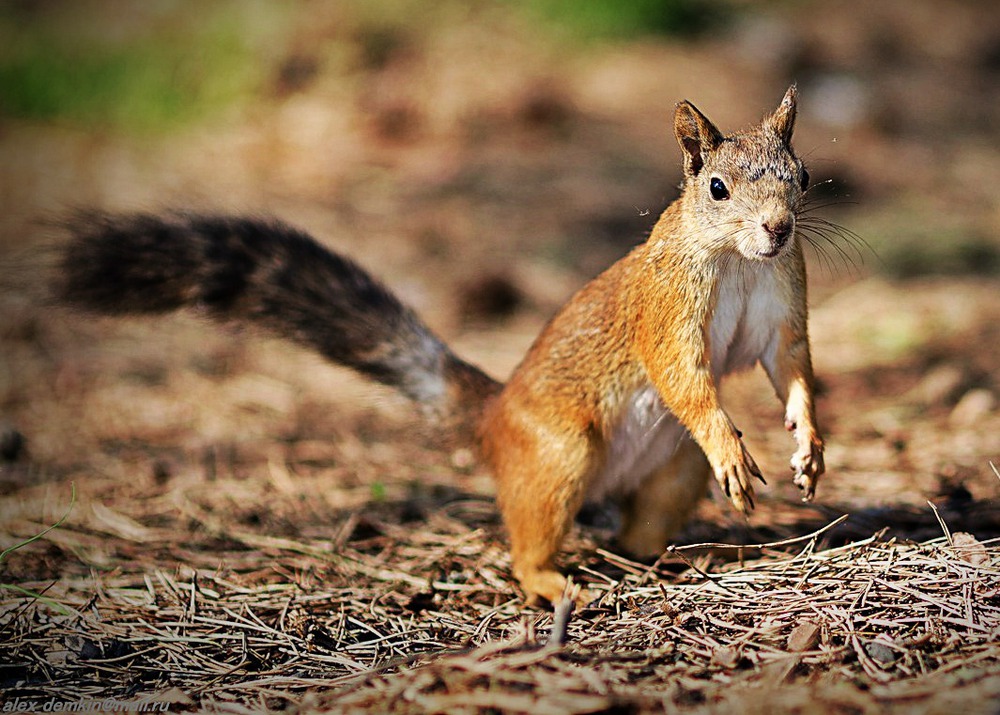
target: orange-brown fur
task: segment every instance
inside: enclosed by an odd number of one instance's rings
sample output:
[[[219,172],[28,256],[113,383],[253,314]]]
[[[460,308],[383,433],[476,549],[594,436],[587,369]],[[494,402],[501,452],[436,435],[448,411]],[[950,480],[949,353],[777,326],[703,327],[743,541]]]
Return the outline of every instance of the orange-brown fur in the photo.
[[[740,161],[713,167],[714,143],[724,139],[689,103],[678,105],[675,129],[686,158],[685,193],[664,212],[648,240],[583,288],[546,327],[499,396],[489,402],[480,424],[481,448],[496,477],[500,507],[510,534],[514,571],[529,597],[559,600],[567,583],[554,567],[556,552],[573,518],[614,449],[615,430],[629,396],[651,384],[666,410],[686,429],[700,449],[684,442],[641,482],[622,536],[632,550],[655,552],[682,523],[703,492],[709,466],[736,508],[744,513],[753,507],[752,478],[761,476],[719,400],[717,379],[728,370],[712,368],[710,331],[719,296],[717,289],[723,271],[756,270],[732,242],[715,236],[695,198],[704,171],[729,172],[728,180],[739,185]],[[822,441],[817,430],[812,398],[814,386],[806,329],[806,280],[801,248],[792,234],[780,254],[759,258],[772,264],[770,299],[785,309],[773,332],[777,347],[771,360],[762,359],[780,399],[788,404],[788,426],[796,431],[800,447],[793,460],[797,481],[810,499],[822,467]],[[785,153],[779,173],[799,165],[788,146],[796,96],[792,88],[777,112],[739,140],[753,171],[767,167],[767,152]],[[768,215],[791,221],[802,190],[797,174],[791,191],[780,181]]]

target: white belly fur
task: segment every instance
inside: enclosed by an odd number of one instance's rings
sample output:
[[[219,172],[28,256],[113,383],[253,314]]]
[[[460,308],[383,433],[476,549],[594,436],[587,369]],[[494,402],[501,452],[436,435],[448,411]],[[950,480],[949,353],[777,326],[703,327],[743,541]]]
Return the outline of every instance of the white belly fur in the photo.
[[[745,264],[722,274],[717,287],[718,295],[710,326],[712,371],[717,383],[722,376],[755,365],[773,344],[786,311],[775,283],[771,266]],[[688,439],[687,431],[664,405],[652,383],[648,382],[634,391],[623,403],[619,422],[612,433],[607,446],[607,460],[588,490],[588,499],[598,501],[611,494],[635,491],[642,479],[669,462],[681,439]]]

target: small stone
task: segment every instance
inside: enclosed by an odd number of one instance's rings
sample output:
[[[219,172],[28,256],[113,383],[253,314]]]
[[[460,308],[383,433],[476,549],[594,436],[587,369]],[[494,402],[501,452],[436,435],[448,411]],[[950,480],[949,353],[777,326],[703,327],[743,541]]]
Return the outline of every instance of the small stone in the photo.
[[[877,641],[874,641],[864,644],[864,649],[867,655],[882,666],[886,666],[890,665],[896,661],[898,656],[894,650],[884,643]]]
[[[787,649],[792,652],[801,652],[814,649],[819,642],[820,630],[819,626],[811,622],[802,622],[793,629],[788,638],[787,643]]]
[[[742,657],[742,652],[738,647],[730,646],[724,646],[715,650],[711,657],[711,664],[727,669],[733,669],[737,667]]]

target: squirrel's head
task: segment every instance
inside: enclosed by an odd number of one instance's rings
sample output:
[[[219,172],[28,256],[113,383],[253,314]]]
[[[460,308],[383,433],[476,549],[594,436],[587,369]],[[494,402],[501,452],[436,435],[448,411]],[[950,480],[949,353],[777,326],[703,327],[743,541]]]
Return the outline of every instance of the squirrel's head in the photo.
[[[780,256],[794,240],[797,214],[809,180],[808,172],[791,147],[791,139],[795,121],[797,92],[794,85],[789,88],[777,109],[754,127],[726,136],[689,101],[677,103],[674,122],[675,133],[684,155],[684,191],[686,204],[695,211],[702,230],[707,229],[710,243],[722,249],[733,248],[748,259],[764,261]]]

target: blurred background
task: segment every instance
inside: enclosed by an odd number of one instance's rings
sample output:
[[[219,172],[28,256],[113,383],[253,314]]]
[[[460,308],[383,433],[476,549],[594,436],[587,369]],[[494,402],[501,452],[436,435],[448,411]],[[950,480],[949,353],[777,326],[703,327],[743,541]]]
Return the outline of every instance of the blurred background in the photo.
[[[335,212],[346,225],[367,217],[366,234],[391,234],[415,247],[460,234],[482,234],[462,251],[513,259],[525,251],[579,254],[579,242],[631,245],[675,192],[678,161],[669,130],[670,110],[679,97],[691,99],[725,128],[740,125],[771,109],[791,81],[799,82],[803,99],[797,145],[819,177],[832,179],[828,195],[851,204],[852,218],[893,274],[988,272],[997,268],[997,160],[1000,13],[991,2],[705,2],[694,0],[432,2],[428,0],[241,2],[11,0],[0,11],[0,117],[3,121],[5,217],[23,219],[62,201],[129,206],[201,198],[208,203],[271,210],[294,202]],[[417,203],[424,213],[447,212],[446,228],[419,214],[393,224],[387,201]],[[549,256],[592,273],[621,252],[618,245],[590,257]]]
[[[134,518],[155,519],[137,501],[182,485],[189,500],[218,498],[213,479],[241,485],[235,512],[272,530],[323,529],[328,509],[411,492],[436,478],[487,494],[492,488],[459,454],[440,459],[431,441],[405,442],[417,425],[395,399],[302,352],[233,330],[216,330],[184,316],[159,321],[96,321],[51,310],[41,301],[43,273],[32,267],[57,235],[50,222],[74,206],[141,211],[177,207],[279,216],[374,269],[460,351],[502,378],[513,367],[545,320],[583,283],[643,239],[663,208],[677,195],[681,158],[670,128],[674,102],[688,98],[726,131],[753,122],[774,108],[790,82],[798,82],[801,103],[794,144],[810,168],[824,216],[847,230],[809,250],[815,363],[823,381],[822,418],[830,440],[825,501],[850,505],[921,504],[928,498],[975,501],[1000,495],[990,460],[1000,461],[997,360],[1000,343],[1000,7],[992,0],[804,0],[800,2],[497,0],[188,1],[184,0],[8,0],[0,5],[0,295],[0,485],[5,513],[44,518],[38,507],[77,478],[83,498],[116,499]],[[735,381],[727,398],[767,473],[784,475],[791,448],[770,390],[759,376]],[[788,480],[772,480],[774,496],[795,499]]]

